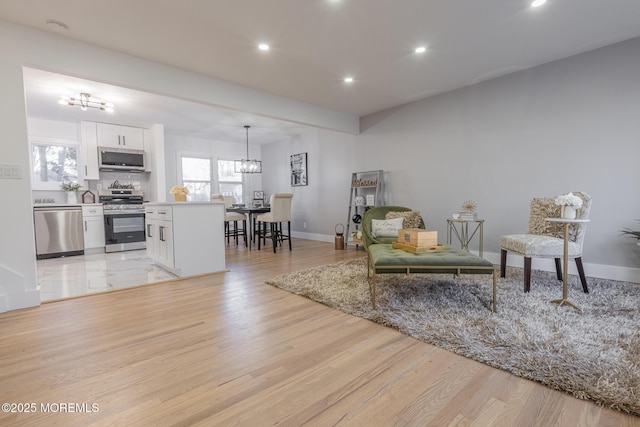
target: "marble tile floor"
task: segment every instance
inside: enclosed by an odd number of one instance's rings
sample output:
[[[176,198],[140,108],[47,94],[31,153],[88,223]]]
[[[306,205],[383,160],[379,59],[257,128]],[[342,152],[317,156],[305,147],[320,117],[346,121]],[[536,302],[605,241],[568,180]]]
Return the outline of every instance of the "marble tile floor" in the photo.
[[[120,252],[94,254],[37,260],[37,276],[42,302],[119,289],[144,284],[158,282],[175,278],[176,276],[154,265],[146,255],[146,250],[137,250]]]

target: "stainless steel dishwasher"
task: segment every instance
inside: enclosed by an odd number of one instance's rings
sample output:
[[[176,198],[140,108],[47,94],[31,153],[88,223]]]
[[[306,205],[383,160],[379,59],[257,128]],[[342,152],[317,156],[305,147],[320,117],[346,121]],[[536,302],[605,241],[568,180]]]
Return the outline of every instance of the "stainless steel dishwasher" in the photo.
[[[82,216],[82,211],[80,206],[36,206],[34,209],[34,217],[36,248],[36,253],[37,259],[49,258],[73,255],[80,255],[84,254],[84,242]]]

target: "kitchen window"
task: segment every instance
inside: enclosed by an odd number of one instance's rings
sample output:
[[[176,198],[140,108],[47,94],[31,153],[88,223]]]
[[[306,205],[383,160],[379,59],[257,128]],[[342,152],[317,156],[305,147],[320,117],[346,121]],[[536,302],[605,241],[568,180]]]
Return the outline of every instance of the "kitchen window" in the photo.
[[[214,159],[207,157],[199,157],[196,155],[181,155],[181,166],[182,184],[189,189],[188,200],[195,201],[208,201],[213,193],[225,195],[233,195],[235,199],[236,203],[242,203],[243,197],[244,184],[242,174],[234,172],[234,160],[218,159],[214,164]]]
[[[234,172],[234,160],[218,160],[218,188],[219,194],[226,195],[233,195],[236,203],[243,203],[243,194],[244,184],[242,174]]]
[[[182,185],[189,189],[188,199],[191,201],[211,201],[212,176],[212,160],[208,158],[188,157],[184,156],[181,157],[182,175]]]
[[[78,152],[78,144],[74,141],[35,139],[31,139],[31,146],[32,188],[35,190],[60,190],[60,185],[64,182],[78,183],[78,166],[77,162]]]

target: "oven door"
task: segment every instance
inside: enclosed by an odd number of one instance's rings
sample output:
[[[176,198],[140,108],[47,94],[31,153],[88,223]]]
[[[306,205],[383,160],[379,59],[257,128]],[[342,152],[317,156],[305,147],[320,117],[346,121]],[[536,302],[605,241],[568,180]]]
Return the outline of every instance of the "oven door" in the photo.
[[[110,252],[137,249],[143,249],[146,247],[145,238],[145,213],[107,213],[106,210],[104,215],[105,229],[105,236],[106,252]]]

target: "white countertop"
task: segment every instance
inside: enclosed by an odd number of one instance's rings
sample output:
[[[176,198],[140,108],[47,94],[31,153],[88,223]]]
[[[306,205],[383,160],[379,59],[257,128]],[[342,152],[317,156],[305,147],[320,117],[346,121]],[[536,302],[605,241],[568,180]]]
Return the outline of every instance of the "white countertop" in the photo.
[[[165,206],[169,205],[173,206],[177,206],[190,205],[188,206],[196,205],[207,206],[216,205],[220,205],[224,206],[224,201],[190,201],[184,202],[168,201],[166,202],[146,202],[144,206]]]
[[[33,204],[34,209],[35,207],[39,208],[46,207],[56,208],[57,207],[72,207],[93,206],[102,206],[102,203],[87,203],[83,204],[77,203],[79,204],[57,203],[37,203]]]

